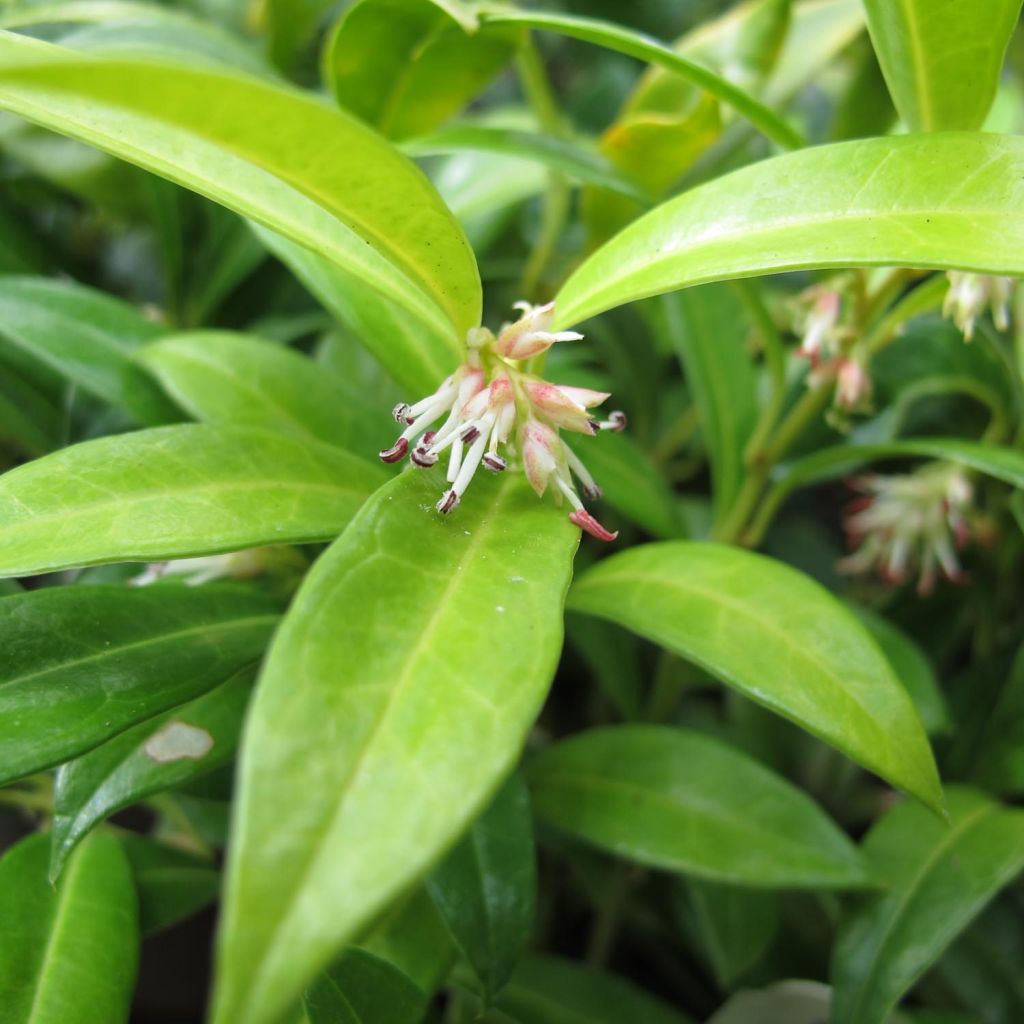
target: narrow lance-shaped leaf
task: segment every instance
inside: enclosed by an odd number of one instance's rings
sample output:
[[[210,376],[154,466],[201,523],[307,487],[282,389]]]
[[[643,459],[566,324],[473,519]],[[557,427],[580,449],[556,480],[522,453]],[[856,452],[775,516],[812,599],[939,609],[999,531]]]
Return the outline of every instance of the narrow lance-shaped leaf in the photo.
[[[769,887],[855,887],[866,882],[856,848],[808,797],[749,757],[712,738],[691,731],[654,726],[623,726],[586,731],[548,749],[530,764],[528,774],[536,813],[561,829],[612,852],[644,864],[726,882]]]
[[[345,10],[324,50],[323,70],[325,81],[340,104],[390,138],[401,139],[433,129],[453,115],[478,95],[512,58],[517,33],[513,29],[498,27],[481,28],[474,17],[469,26],[452,6],[428,0],[360,0]]]
[[[255,664],[246,668],[210,692],[171,711],[135,726],[61,767],[55,781],[53,839],[50,874],[55,879],[78,842],[101,820],[145,797],[202,776],[229,762],[236,751],[243,717],[255,674]]]
[[[111,834],[97,834],[78,850],[61,882],[54,888],[47,878],[48,835],[38,832],[9,849],[0,862],[0,1002],[6,1024],[122,1024],[128,1020],[138,954],[137,906],[130,867],[116,839]]]
[[[408,472],[380,490],[305,580],[272,647],[247,722],[219,953],[219,973],[214,1018],[219,1024],[273,1022],[338,947],[430,864],[467,824],[511,767],[548,688],[562,639],[561,607],[578,534],[556,510],[538,501],[518,474],[478,482],[453,516],[441,518],[431,510],[438,481],[435,471]]]
[[[988,0],[983,4],[957,2],[953,0],[864,0],[869,32],[890,92],[901,117],[911,131],[968,130],[980,128],[995,98],[1006,50],[1020,16],[1021,0]]]
[[[682,542],[648,544],[610,557],[583,574],[571,591],[569,608],[612,620],[700,665],[727,684],[821,738],[894,785],[907,790],[934,808],[942,807],[941,789],[931,752],[915,708],[873,639],[846,608],[820,585],[790,567],[763,556],[724,546]]]
[[[42,278],[0,277],[0,338],[37,359],[89,393],[129,413],[141,424],[153,426],[183,418],[145,371],[132,362],[131,353],[143,343],[161,335],[165,330],[127,305],[100,292],[64,282]]]
[[[366,288],[358,278],[314,252],[254,223],[254,232],[273,254],[279,258],[318,300],[380,363],[394,380],[413,395],[429,393],[460,363],[465,351],[461,342],[448,332],[439,331],[421,323],[385,297]]]
[[[660,317],[666,334],[677,350],[698,410],[701,430],[711,464],[715,517],[718,522],[727,514],[742,483],[745,466],[744,452],[757,417],[756,379],[752,360],[746,344],[749,326],[737,294],[725,285],[710,285],[674,296],[667,296],[653,309]]]
[[[1002,275],[1024,275],[1024,138],[989,134],[948,133],[935,135],[882,138],[814,147],[754,164],[681,194],[637,219],[581,264],[561,289],[556,304],[558,326],[579,322],[618,305],[679,288],[719,280],[798,269],[864,266],[903,266],[962,269]]]
[[[156,931],[176,923],[214,901],[219,891],[220,877],[218,870],[210,863],[175,847],[132,833],[125,833],[119,838],[131,866],[139,903],[139,926],[143,934]]]
[[[305,355],[254,336],[225,331],[204,330],[173,335],[143,348],[138,357],[182,407],[198,419],[206,422],[247,425],[286,432],[346,448],[354,454],[374,459],[393,431],[389,412],[348,391],[334,376]]]
[[[405,144],[403,150],[413,156],[426,156],[469,150],[505,154],[521,159],[532,159],[554,170],[561,171],[582,184],[604,188],[647,206],[651,205],[651,197],[638,183],[608,161],[599,153],[580,144],[555,137],[516,129],[472,124],[456,124],[438,130],[428,135],[416,137]]]
[[[347,951],[312,983],[304,994],[303,1003],[309,1024],[419,1024],[426,1009],[427,997],[410,979],[391,963],[361,949],[352,949]]]
[[[276,609],[265,598],[237,587],[188,587],[168,584],[146,589],[106,586],[50,587],[0,599],[0,645],[6,654],[0,673],[0,782],[25,776],[86,752],[134,724],[213,689],[244,666],[257,662],[277,621]]]
[[[855,911],[841,926],[835,948],[832,972],[835,992],[832,1020],[837,1024],[882,1024],[891,1008],[1000,889],[1024,868],[1024,812],[1006,809],[978,791],[957,787],[947,791],[950,822],[943,822],[911,803],[897,806],[873,828],[864,845],[865,856],[874,877],[889,889]]]
[[[409,160],[360,122],[292,89],[240,75],[142,59],[97,58],[9,33],[0,34],[0,106],[57,132],[76,138],[180,183],[323,254],[439,330],[461,335],[480,321],[481,293],[475,261],[464,235],[427,179]]]
[[[182,425],[102,438],[67,448],[0,475],[0,575],[20,576],[63,568],[122,561],[153,561],[243,549],[260,545],[320,541],[334,538],[385,475],[379,468],[336,447],[247,427]]]
[[[521,777],[515,774],[502,788],[485,812],[471,826],[469,832],[430,876],[427,887],[464,955],[480,982],[490,1003],[513,972],[530,933],[536,896],[536,873],[529,796]]]
[[[646,35],[607,21],[556,13],[526,11],[496,10],[481,12],[481,19],[484,25],[509,24],[550,31],[608,48],[649,63],[658,65],[687,79],[732,108],[773,141],[790,148],[802,145],[800,135],[780,116],[734,83],[704,66],[682,56],[661,42]]]

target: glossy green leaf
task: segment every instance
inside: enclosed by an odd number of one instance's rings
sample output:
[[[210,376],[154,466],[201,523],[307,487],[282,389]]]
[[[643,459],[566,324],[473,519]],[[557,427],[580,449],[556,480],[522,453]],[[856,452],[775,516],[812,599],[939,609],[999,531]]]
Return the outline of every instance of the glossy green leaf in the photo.
[[[177,923],[213,902],[219,890],[220,875],[216,868],[208,862],[177,848],[131,833],[125,833],[119,838],[131,866],[139,902],[139,926],[143,934],[152,933]]]
[[[20,576],[68,567],[120,561],[150,561],[235,550],[261,545],[329,540],[340,531],[385,474],[365,460],[331,446],[246,427],[182,425],[103,438],[66,448],[0,476],[0,575]]]
[[[94,58],[5,32],[0,38],[0,106],[51,129],[93,145],[190,188],[321,253],[438,330],[454,330],[457,336],[480,322],[480,286],[474,259],[462,232],[424,176],[407,159],[355,119],[295,91],[252,78],[144,59]]]
[[[143,370],[132,363],[131,353],[141,344],[161,335],[164,330],[127,305],[100,292],[56,280],[27,277],[1,277],[0,282],[0,341],[18,347],[89,393],[125,411],[145,425],[158,425],[180,419],[180,414]]]
[[[316,979],[306,992],[303,1001],[309,1024],[419,1024],[426,1009],[427,997],[414,983],[393,965],[363,950],[354,949],[346,952]]]
[[[267,46],[271,57],[282,67],[289,68],[310,44],[320,25],[334,5],[334,0],[263,0],[258,9],[267,38]]]
[[[5,1024],[123,1024],[128,1020],[138,954],[137,908],[130,867],[115,837],[98,833],[79,849],[56,888],[47,879],[48,835],[40,833],[21,841],[0,859],[0,998]]]
[[[289,433],[339,446],[370,459],[392,441],[393,421],[387,408],[377,408],[346,389],[308,357],[255,336],[223,331],[198,331],[175,335],[145,347],[138,357],[182,408],[203,422],[241,424]]]
[[[345,11],[324,50],[324,79],[341,105],[389,138],[401,139],[432,130],[470,103],[512,58],[516,34],[508,29],[474,27],[470,32],[448,5],[428,0],[360,0]]]
[[[40,390],[17,370],[0,359],[0,439],[8,443],[18,451],[33,457],[44,454],[59,446],[63,434],[64,418],[55,400]]]
[[[995,97],[1006,50],[1021,13],[1021,0],[990,0],[982,6],[957,0],[865,0],[868,30],[895,105],[910,131],[973,130],[981,127]]]
[[[762,990],[744,991],[733,996],[706,1024],[822,1024],[829,1019],[832,994],[828,986],[812,981],[783,981]]]
[[[737,293],[726,284],[715,284],[664,297],[659,304],[665,336],[671,340],[678,353],[698,412],[701,431],[710,461],[715,521],[720,522],[732,507],[743,480],[745,471],[744,453],[758,415],[757,382],[747,340],[750,327]]]
[[[1017,488],[1024,488],[1024,451],[956,438],[930,438],[899,439],[881,444],[844,444],[820,449],[780,467],[777,472],[777,485],[770,498],[774,506],[779,505],[797,488],[844,476],[873,461],[913,457],[947,460],[986,474]]]
[[[514,775],[501,789],[489,807],[472,824],[469,831],[427,880],[428,891],[442,914],[462,954],[478,978],[488,1002],[492,1002],[514,970],[531,930],[536,894],[536,872],[529,795],[520,776]]]
[[[958,787],[947,790],[950,823],[943,822],[912,803],[898,805],[873,828],[864,844],[864,855],[873,876],[889,890],[870,899],[843,922],[834,950],[832,974],[835,993],[833,1024],[879,1024],[902,996],[998,891],[1024,868],[1024,811],[1005,809],[980,792]]]
[[[1024,645],[1018,651],[987,717],[984,721],[974,744],[974,758],[970,774],[972,780],[997,793],[1016,796],[1024,793]]]
[[[394,965],[420,989],[431,995],[439,989],[448,974],[456,952],[450,931],[423,885],[396,899],[374,923],[370,931],[358,939],[356,946]]]
[[[411,140],[401,148],[412,156],[428,156],[468,150],[505,154],[521,159],[530,158],[553,170],[562,172],[579,183],[604,188],[647,206],[651,205],[651,198],[639,184],[620,171],[595,150],[587,148],[582,144],[542,134],[514,129],[472,124],[457,124]]]
[[[481,12],[483,25],[508,24],[549,31],[595,44],[661,67],[683,77],[730,107],[768,137],[782,146],[793,148],[803,144],[799,134],[781,117],[734,83],[703,65],[687,59],[656,39],[613,23],[595,19],[549,12],[497,10]]]
[[[731,989],[739,978],[763,957],[775,937],[779,922],[778,896],[772,892],[765,892],[693,878],[687,880],[691,925],[699,951],[708,961],[721,988]]]
[[[531,762],[528,773],[535,813],[561,829],[612,852],[644,864],[721,881],[768,887],[857,887],[866,881],[855,847],[808,797],[754,760],[715,739],[692,731],[655,726],[632,725],[590,730],[554,745]]]
[[[56,879],[75,846],[102,820],[147,796],[198,778],[229,762],[236,752],[243,718],[256,670],[251,665],[203,696],[127,730],[60,767],[55,781],[53,836],[50,876]]]
[[[614,621],[692,661],[752,699],[800,725],[893,784],[919,797],[933,808],[942,807],[941,789],[930,748],[912,702],[872,638],[847,609],[821,586],[790,567],[763,556],[725,546],[682,542],[648,544],[610,557],[582,575],[570,593],[569,608]]]
[[[646,1024],[688,1024],[689,1018],[624,978],[573,961],[551,956],[530,956],[525,959],[498,1001],[498,1008],[518,1024],[620,1024],[631,1021]]]
[[[272,1022],[340,945],[431,863],[467,824],[511,767],[548,688],[561,644],[561,607],[578,534],[562,513],[539,501],[519,475],[475,481],[455,515],[438,517],[432,507],[441,489],[440,473],[408,471],[378,491],[330,551],[319,559],[298,593],[271,649],[246,726],[220,948],[220,974],[214,1020]]]
[[[932,136],[904,136],[831,144],[780,156],[734,172],[677,196],[636,220],[581,264],[556,297],[558,325],[577,323],[622,303],[705,282],[797,269],[890,265],[971,270],[1024,276],[1024,138],[950,132]]]
[[[364,287],[359,279],[315,253],[292,242],[283,236],[254,225],[255,232],[271,252],[281,260],[339,322],[344,325],[410,395],[418,398],[432,392],[445,377],[455,369],[466,351],[462,343],[449,333],[432,330],[380,295]]]
[[[883,616],[860,606],[849,605],[850,609],[870,632],[888,660],[895,676],[905,687],[913,700],[922,723],[929,734],[945,731],[950,723],[946,702],[934,670],[925,653],[913,639]]]
[[[143,589],[85,585],[42,589],[0,599],[0,645],[6,653],[0,676],[0,780],[19,778],[82,754],[144,719],[189,700],[219,685],[243,666],[257,662],[278,619],[268,600],[235,587],[190,588],[172,584]]]
[[[689,531],[678,497],[667,483],[662,473],[649,456],[628,434],[605,431],[594,438],[570,445],[584,462],[604,492],[604,502],[657,538],[671,539],[687,536]]]

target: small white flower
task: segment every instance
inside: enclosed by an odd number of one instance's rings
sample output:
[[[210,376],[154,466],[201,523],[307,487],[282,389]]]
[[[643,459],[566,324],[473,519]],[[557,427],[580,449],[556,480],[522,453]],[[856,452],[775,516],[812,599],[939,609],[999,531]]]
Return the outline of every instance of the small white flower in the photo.
[[[558,434],[559,427],[584,434],[625,429],[626,419],[622,412],[611,412],[606,420],[595,419],[589,411],[610,397],[607,393],[549,383],[519,370],[518,361],[547,350],[554,342],[581,339],[577,332],[548,332],[553,316],[553,304],[538,307],[517,303],[524,316],[504,328],[497,338],[484,327],[469,331],[467,361],[432,394],[413,405],[401,403],[393,409],[394,418],[405,426],[393,446],[378,453],[384,462],[396,462],[408,455],[414,465],[424,468],[434,465],[448,452],[447,487],[436,505],[438,513],[447,515],[457,508],[479,466],[498,474],[509,466],[502,448],[520,457],[529,481],[539,496],[552,484],[559,504],[566,497],[573,509],[569,519],[602,541],[614,540],[617,535],[607,530],[585,509],[571,482],[574,474],[588,499],[599,499],[601,491],[579,458],[564,444]]]

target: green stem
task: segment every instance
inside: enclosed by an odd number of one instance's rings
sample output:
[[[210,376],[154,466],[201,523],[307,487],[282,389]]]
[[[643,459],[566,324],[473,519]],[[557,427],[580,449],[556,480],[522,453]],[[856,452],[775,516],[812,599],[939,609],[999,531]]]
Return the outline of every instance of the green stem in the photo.
[[[630,892],[643,876],[643,869],[620,862],[616,864],[613,878],[604,901],[598,909],[589,938],[586,956],[586,962],[591,966],[600,968],[606,965],[612,950],[623,910]]]
[[[545,270],[551,260],[568,221],[571,194],[567,179],[560,173],[551,171],[542,201],[542,213],[539,231],[522,273],[519,284],[519,293],[528,299],[534,298]],[[566,138],[567,130],[540,56],[528,32],[524,37],[517,51],[516,66],[522,91],[543,130],[557,138]]]
[[[34,792],[18,789],[0,790],[0,804],[12,806],[31,811],[36,811],[47,814],[52,813],[52,798],[41,792]]]
[[[651,458],[657,465],[662,465],[674,457],[693,437],[699,425],[699,415],[695,405],[691,405],[684,408],[673,423],[651,451]]]

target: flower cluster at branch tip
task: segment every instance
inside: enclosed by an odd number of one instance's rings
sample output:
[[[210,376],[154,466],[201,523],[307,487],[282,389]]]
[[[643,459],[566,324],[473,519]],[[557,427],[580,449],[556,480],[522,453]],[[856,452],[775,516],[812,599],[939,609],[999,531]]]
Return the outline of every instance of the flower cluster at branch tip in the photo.
[[[972,340],[976,320],[987,308],[991,309],[994,323],[999,332],[1009,329],[1009,303],[1014,282],[1012,278],[957,271],[948,271],[949,287],[943,305],[943,315],[951,319],[962,332],[967,343]]]
[[[875,474],[854,479],[850,485],[861,494],[850,503],[843,525],[854,552],[839,562],[840,571],[854,574],[877,572],[887,583],[898,584],[914,573],[918,574],[918,594],[931,594],[940,571],[952,582],[964,582],[966,578],[955,552],[965,546],[971,534],[968,519],[973,493],[971,482],[962,469],[946,463],[932,463],[910,474],[887,476]]]
[[[835,406],[843,413],[868,410],[873,389],[865,357],[852,342],[855,336],[850,328],[841,324],[842,294],[835,289],[817,286],[803,293],[798,303],[797,326],[802,338],[797,354],[809,360],[811,367],[807,379],[808,387],[817,388],[835,381]]]
[[[558,503],[566,498],[573,509],[569,520],[600,540],[611,541],[618,535],[607,530],[586,510],[573,485],[574,474],[588,500],[601,498],[601,491],[579,458],[559,437],[559,429],[593,435],[604,429],[622,431],[627,423],[623,412],[611,412],[605,421],[595,418],[590,410],[610,397],[607,393],[549,383],[521,369],[521,361],[541,354],[558,342],[580,340],[583,336],[573,331],[550,331],[554,315],[554,303],[538,306],[520,302],[514,307],[522,313],[519,320],[505,325],[496,337],[486,328],[475,328],[467,335],[468,359],[432,394],[414,404],[400,403],[392,412],[397,422],[406,425],[392,447],[378,453],[383,461],[394,464],[407,456],[416,467],[432,467],[448,452],[447,487],[435,508],[444,516],[455,510],[479,466],[498,474],[509,466],[505,455],[517,454],[531,486],[541,497],[551,484]]]

